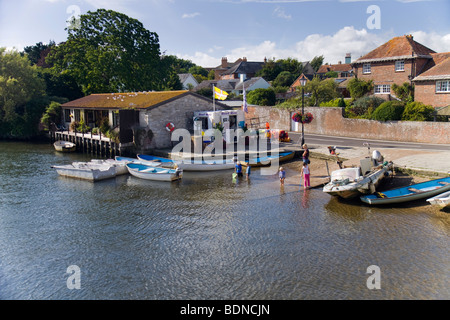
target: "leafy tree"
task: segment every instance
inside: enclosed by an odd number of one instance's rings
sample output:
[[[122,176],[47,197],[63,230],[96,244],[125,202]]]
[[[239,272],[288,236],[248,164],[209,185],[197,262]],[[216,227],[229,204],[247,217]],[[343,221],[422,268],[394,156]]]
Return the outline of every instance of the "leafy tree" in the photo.
[[[387,101],[379,105],[372,114],[371,117],[372,120],[385,121],[392,121],[401,120],[405,107],[405,103],[398,101]]]
[[[330,71],[328,72],[324,75],[328,78],[338,78],[338,74],[339,76],[338,72],[334,71]]]
[[[247,100],[249,104],[251,104],[263,106],[271,106],[275,105],[276,101],[276,96],[275,91],[270,88],[268,89],[257,89],[250,91],[247,95]]]
[[[194,66],[189,69],[189,73],[193,74],[194,75],[200,75],[206,78],[208,77],[208,71],[202,67],[200,66]]]
[[[168,78],[166,64],[161,64],[159,40],[158,35],[145,29],[142,23],[121,13],[110,10],[101,9],[80,16],[79,27],[65,29],[69,32],[67,41],[54,48],[47,59],[49,63],[54,63],[56,70],[72,75],[81,86],[85,94],[114,92],[158,90],[164,87],[164,80]]]
[[[411,84],[407,82],[405,82],[400,86],[394,83],[391,88],[397,97],[404,102],[413,102],[414,100],[414,85]]]
[[[212,98],[213,96],[213,92],[211,87],[206,87],[208,88],[204,88],[197,90],[196,89],[196,93],[203,96],[208,98]]]
[[[300,76],[303,71],[303,64],[296,59],[292,58],[289,58],[285,59],[281,59],[276,62],[280,65],[282,71],[280,72],[286,72],[286,71],[292,74],[294,79],[293,80],[289,85],[292,84],[293,81]]]
[[[259,77],[263,77],[266,81],[271,81],[275,80],[278,75],[281,71],[283,71],[280,65],[273,60],[268,60],[264,65],[261,70],[258,71],[256,75]]]
[[[50,129],[52,123],[58,123],[61,118],[62,114],[62,111],[61,104],[53,101],[50,104],[46,109],[43,115],[42,114],[41,122],[44,126],[46,129]]]
[[[328,101],[338,97],[337,86],[336,82],[332,79],[321,80],[317,75],[313,80],[307,82],[305,88],[305,93],[310,93],[311,95],[309,103],[314,106],[319,106],[321,102]]]
[[[321,56],[317,56],[312,59],[310,63],[314,70],[317,72],[322,65],[323,65],[324,57],[322,54]]]
[[[272,83],[272,86],[277,87],[289,87],[295,80],[296,79],[292,73],[288,71],[282,71],[276,78]]]
[[[433,120],[434,108],[431,106],[424,105],[423,103],[419,102],[411,102],[406,105],[401,119],[405,121],[431,121]]]
[[[43,67],[51,67],[51,65],[48,65],[45,61],[45,59],[49,53],[51,49],[52,48],[56,46],[56,44],[54,41],[50,41],[49,44],[44,44],[41,42],[37,43],[33,46],[28,46],[24,48],[24,54],[26,54],[28,58],[33,65],[37,65]]]
[[[37,134],[39,121],[46,104],[48,103],[45,99],[45,84],[44,80],[38,77],[37,66],[31,66],[28,58],[20,55],[18,52],[6,52],[6,48],[0,48],[0,137],[11,138],[29,138]]]
[[[353,99],[357,99],[361,98],[371,91],[373,88],[373,81],[371,80],[367,81],[361,80],[357,78],[352,78],[349,82],[347,88],[349,90],[350,94]]]
[[[59,73],[55,72],[51,69],[45,69],[41,68],[37,70],[39,75],[45,81],[46,85],[46,90],[47,96],[49,96],[51,100],[56,100],[60,101],[64,100],[71,101],[83,97],[84,95],[81,89],[76,82],[74,78],[70,75],[66,73]]]

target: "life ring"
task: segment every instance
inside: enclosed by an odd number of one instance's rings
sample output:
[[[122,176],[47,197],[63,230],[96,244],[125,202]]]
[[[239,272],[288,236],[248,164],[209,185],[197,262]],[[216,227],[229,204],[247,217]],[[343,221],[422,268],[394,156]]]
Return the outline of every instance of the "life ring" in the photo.
[[[168,124],[167,122],[166,129],[167,131],[172,132],[174,131],[175,127],[173,123],[169,122]]]

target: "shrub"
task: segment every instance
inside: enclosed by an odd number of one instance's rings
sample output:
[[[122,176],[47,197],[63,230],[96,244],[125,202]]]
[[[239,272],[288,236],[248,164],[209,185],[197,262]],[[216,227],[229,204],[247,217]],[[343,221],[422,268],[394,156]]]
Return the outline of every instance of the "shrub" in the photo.
[[[274,106],[276,102],[276,95],[274,91],[275,90],[268,88],[270,89],[257,89],[250,91],[247,95],[247,100],[249,104],[264,106]]]
[[[433,119],[434,108],[432,106],[424,105],[423,103],[419,102],[409,102],[405,107],[404,111],[402,115],[402,120],[407,121],[432,121]]]
[[[372,114],[371,117],[372,120],[385,121],[393,121],[400,120],[402,119],[402,115],[405,107],[404,103],[399,101],[387,101],[379,105]]]
[[[384,99],[374,96],[363,97],[358,99],[354,101],[352,105],[346,107],[345,112],[346,116],[350,118],[359,118],[370,119],[373,111],[385,101]]]
[[[344,107],[344,108],[350,105],[350,101],[343,98],[337,98],[339,99],[334,99],[329,101],[320,103],[320,107]]]
[[[361,80],[357,78],[352,78],[349,82],[347,87],[349,91],[352,98],[357,99],[361,98],[364,96],[372,90],[374,85],[372,80],[367,81]]]
[[[108,117],[103,117],[101,120],[100,126],[99,129],[102,134],[105,134],[110,130],[109,119]]]

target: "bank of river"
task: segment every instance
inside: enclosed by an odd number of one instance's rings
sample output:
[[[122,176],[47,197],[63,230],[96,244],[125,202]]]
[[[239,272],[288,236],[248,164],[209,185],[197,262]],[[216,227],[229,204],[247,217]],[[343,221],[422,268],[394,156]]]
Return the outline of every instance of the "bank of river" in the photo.
[[[298,173],[293,164],[287,164],[287,182],[282,188],[276,176],[261,176],[258,169],[253,170],[250,181],[243,179],[234,182],[229,172],[195,174],[186,172],[181,182],[163,183],[140,180],[130,176],[94,183],[59,177],[50,166],[91,159],[87,154],[57,154],[49,144],[0,143],[0,299],[281,299],[450,299],[449,260],[448,252],[450,224],[447,212],[431,211],[424,203],[403,207],[383,208],[367,207],[356,201],[343,201],[325,194],[319,189],[301,191],[295,177]],[[381,271],[381,290],[367,289],[367,267],[378,265]],[[67,289],[67,267],[77,265],[81,271],[81,290]]]

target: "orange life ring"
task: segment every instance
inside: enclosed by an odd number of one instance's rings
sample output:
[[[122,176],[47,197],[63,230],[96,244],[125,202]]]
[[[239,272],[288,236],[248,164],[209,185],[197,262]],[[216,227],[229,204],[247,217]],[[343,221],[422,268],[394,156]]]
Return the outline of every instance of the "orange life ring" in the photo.
[[[168,124],[167,122],[166,129],[167,131],[172,132],[175,130],[175,127],[173,123],[169,122]]]

